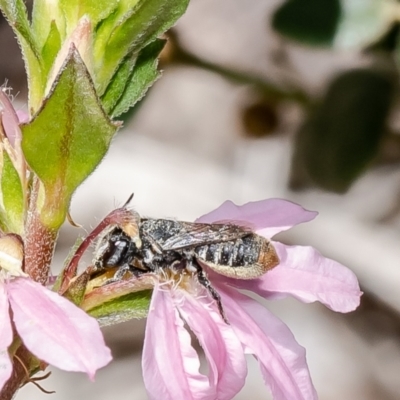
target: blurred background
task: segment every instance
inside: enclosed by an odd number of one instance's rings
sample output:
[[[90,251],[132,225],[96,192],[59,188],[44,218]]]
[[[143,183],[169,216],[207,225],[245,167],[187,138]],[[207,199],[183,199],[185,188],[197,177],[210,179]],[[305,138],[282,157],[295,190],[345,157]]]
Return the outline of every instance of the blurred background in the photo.
[[[311,245],[352,269],[357,275],[364,293],[361,306],[356,312],[346,315],[335,314],[318,304],[305,305],[291,299],[266,304],[293,330],[299,343],[305,347],[312,376],[321,400],[391,400],[400,399],[400,106],[399,100],[400,46],[399,39],[400,3],[394,0],[192,0],[187,13],[169,33],[169,43],[162,55],[163,76],[130,115],[126,116],[124,129],[119,132],[105,161],[77,192],[72,203],[71,216],[89,232],[111,209],[122,204],[134,192],[133,206],[143,215],[193,220],[229,199],[239,204],[270,197],[285,197],[321,214],[316,220],[281,235],[279,239],[285,243]],[[56,390],[53,399],[146,399],[140,364],[145,321],[133,321],[105,329],[106,338],[116,360],[101,371],[92,385],[85,376],[57,371],[42,385],[48,390]],[[2,19],[0,25],[0,82],[13,87],[16,108],[26,109],[26,80],[18,47],[11,31]],[[236,399],[268,399],[256,362],[249,358],[249,374],[246,386]],[[77,237],[85,231],[66,225],[61,232],[54,267],[55,273]],[[20,398],[39,399],[45,396],[32,385],[27,385],[19,394]]]

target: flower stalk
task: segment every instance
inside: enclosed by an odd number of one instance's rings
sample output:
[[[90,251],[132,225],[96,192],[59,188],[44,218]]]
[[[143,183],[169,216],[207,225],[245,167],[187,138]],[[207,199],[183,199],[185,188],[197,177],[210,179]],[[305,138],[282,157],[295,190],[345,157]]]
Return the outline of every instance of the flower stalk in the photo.
[[[32,188],[26,222],[25,253],[25,272],[34,280],[44,285],[47,282],[58,233],[57,229],[51,228],[44,225],[41,220],[40,215],[37,210],[38,208],[38,202],[40,182],[36,176],[33,180]]]
[[[27,349],[23,346],[20,346],[16,353],[16,357],[13,358],[12,374],[9,380],[5,384],[3,388],[0,393],[0,400],[11,400],[14,396],[18,389],[26,383],[29,379],[26,373],[26,366],[24,369],[24,365],[29,365],[31,355]]]

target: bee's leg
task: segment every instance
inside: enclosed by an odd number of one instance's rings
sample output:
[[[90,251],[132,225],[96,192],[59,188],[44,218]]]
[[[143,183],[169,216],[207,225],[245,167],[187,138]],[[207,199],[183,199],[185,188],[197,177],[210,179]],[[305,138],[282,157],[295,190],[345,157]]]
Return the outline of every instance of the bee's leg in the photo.
[[[229,322],[224,311],[219,293],[215,289],[211,284],[206,274],[201,266],[195,258],[191,260],[193,261],[188,261],[189,267],[194,267],[196,270],[199,283],[207,289],[211,296],[217,304],[218,309],[225,323],[229,324]]]
[[[146,264],[151,264],[154,258],[154,253],[149,249],[143,249],[143,251],[142,251],[144,255],[143,260]]]
[[[144,274],[150,272],[147,270],[145,270],[132,265],[129,265],[129,271],[136,277],[138,277]]]
[[[128,264],[126,264],[118,268],[113,277],[105,281],[103,285],[101,286],[103,286],[116,282],[120,281],[124,277],[125,273],[131,270],[130,265]]]
[[[150,248],[146,249],[143,249],[143,255],[144,253],[143,262],[148,270],[153,272],[157,270],[157,260],[158,262],[160,257],[159,255],[154,253]]]

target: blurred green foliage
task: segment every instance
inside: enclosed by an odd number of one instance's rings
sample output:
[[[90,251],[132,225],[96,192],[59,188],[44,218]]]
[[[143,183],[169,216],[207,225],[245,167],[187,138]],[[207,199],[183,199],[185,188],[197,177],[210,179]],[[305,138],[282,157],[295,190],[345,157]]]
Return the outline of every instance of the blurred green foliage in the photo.
[[[367,67],[341,72],[329,82],[321,98],[312,99],[311,107],[306,108],[304,120],[298,129],[294,147],[291,183],[294,188],[300,188],[312,184],[327,190],[342,193],[349,189],[351,185],[375,160],[385,139],[390,133],[387,122],[393,104],[392,100],[399,88],[397,83],[399,78],[398,49],[399,26],[394,11],[399,9],[398,1],[368,0],[361,2],[354,0],[287,0],[274,13],[271,23],[276,32],[293,43],[309,46],[331,46],[331,52],[340,51],[343,47],[367,59]]]
[[[293,169],[304,168],[305,172],[312,181],[322,188],[337,192],[345,192],[351,184],[366,168],[377,153],[385,132],[385,122],[389,112],[393,90],[393,85],[387,75],[367,69],[354,69],[343,73],[333,80],[321,102],[308,115],[306,119],[299,129],[294,148]]]
[[[279,39],[279,48],[274,50],[273,61],[282,72],[281,82],[215,63],[189,51],[182,45],[176,32],[169,35],[170,42],[169,63],[178,63],[195,66],[218,74],[239,85],[247,85],[253,89],[256,100],[244,106],[241,115],[244,129],[248,138],[259,138],[273,134],[285,117],[281,111],[289,103],[296,104],[302,111],[303,118],[295,131],[291,173],[289,184],[294,190],[315,187],[339,193],[347,191],[362,174],[377,161],[385,162],[387,143],[399,145],[400,140],[392,140],[400,136],[390,125],[388,118],[392,113],[399,95],[400,61],[399,26],[400,4],[399,0],[285,0],[269,16],[268,22]],[[325,82],[326,87],[316,93],[310,91],[290,57],[290,50],[297,48],[308,49],[334,53],[351,53],[351,59],[359,62],[347,70],[338,71]]]
[[[339,22],[342,12],[340,0],[289,0],[282,5],[274,14],[272,20],[272,25],[275,30],[281,34],[289,38],[306,44],[317,45],[328,45],[332,44]]]

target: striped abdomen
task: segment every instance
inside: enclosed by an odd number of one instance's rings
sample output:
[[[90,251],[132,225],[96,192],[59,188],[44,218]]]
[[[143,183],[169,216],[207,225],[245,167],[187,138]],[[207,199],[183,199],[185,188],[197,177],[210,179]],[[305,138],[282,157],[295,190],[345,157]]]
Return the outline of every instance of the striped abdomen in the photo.
[[[218,273],[230,277],[242,279],[251,279],[259,277],[269,270],[278,265],[279,260],[274,248],[268,240],[256,234],[252,233],[241,238],[230,241],[216,243],[197,246],[194,250],[196,257]]]

